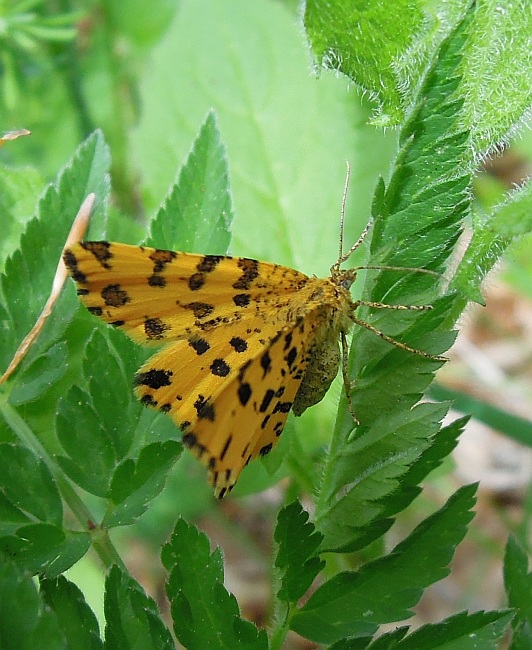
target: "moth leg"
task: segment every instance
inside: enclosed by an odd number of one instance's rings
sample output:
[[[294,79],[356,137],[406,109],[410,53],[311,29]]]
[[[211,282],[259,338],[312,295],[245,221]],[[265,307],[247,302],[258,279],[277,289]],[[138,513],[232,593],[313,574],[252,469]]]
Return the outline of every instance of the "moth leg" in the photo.
[[[341,336],[342,360],[342,374],[345,393],[348,407],[353,420],[357,426],[359,422],[354,412],[354,408],[351,397],[351,390],[352,386],[348,370],[348,363],[349,359],[348,354],[349,353],[345,330],[340,332]]]
[[[356,324],[370,331],[397,348],[410,352],[430,360],[439,361],[448,361],[447,357],[439,355],[433,355],[418,349],[409,346],[387,335],[370,324],[356,317],[355,315],[351,314],[350,319]],[[375,307],[379,307],[397,309],[416,309],[418,310],[427,309],[427,306],[391,306],[379,303],[359,303],[357,304],[371,304]]]

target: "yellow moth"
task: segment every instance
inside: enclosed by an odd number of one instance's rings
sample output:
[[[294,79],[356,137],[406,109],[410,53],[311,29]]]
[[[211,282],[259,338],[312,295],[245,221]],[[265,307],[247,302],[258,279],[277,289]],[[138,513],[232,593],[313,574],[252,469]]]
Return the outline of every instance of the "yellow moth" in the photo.
[[[356,277],[357,269],[340,270],[340,266],[362,241],[368,227],[346,255],[341,253],[328,278],[311,277],[285,266],[239,257],[191,254],[103,241],[77,243],[64,250],[64,261],[78,288],[78,295],[89,311],[141,343],[164,345],[140,370],[135,377],[135,392],[144,404],[169,414],[181,430],[183,442],[207,468],[216,495],[221,498],[233,487],[245,465],[252,459],[267,454],[277,442],[291,410],[297,416],[322,399],[341,366],[348,397],[346,334],[354,323],[363,326],[393,344],[426,357],[439,359],[395,341],[355,315],[360,305],[398,309],[430,309],[425,306],[382,305],[352,299],[349,290]],[[342,341],[343,361],[338,346]]]

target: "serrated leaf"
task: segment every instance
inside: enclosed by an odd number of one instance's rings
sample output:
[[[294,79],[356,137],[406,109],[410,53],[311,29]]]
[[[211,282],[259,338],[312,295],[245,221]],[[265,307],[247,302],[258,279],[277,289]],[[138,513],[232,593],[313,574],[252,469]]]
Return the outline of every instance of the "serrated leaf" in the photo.
[[[89,550],[91,543],[90,534],[66,531],[60,527],[44,523],[39,524],[28,524],[17,529],[16,533],[8,536],[0,537],[0,549],[4,555],[11,558],[23,569],[35,574],[40,573],[52,578],[71,567]]]
[[[135,424],[143,410],[142,406],[133,394],[133,377],[146,352],[120,333],[115,333],[107,327],[103,335],[100,330],[96,330],[90,339],[85,351],[85,358],[83,364],[83,373],[88,383],[92,403],[108,436],[108,440],[117,460],[121,460],[130,450],[135,437]]]
[[[436,6],[426,3],[401,0],[390,3],[369,3],[358,0],[311,0],[306,3],[304,20],[313,51],[320,65],[329,68],[340,70],[378,102],[378,113],[373,122],[385,126],[399,123],[410,103],[427,64],[442,40],[463,14],[467,2],[452,2]]]
[[[402,482],[403,485],[417,486],[427,477],[429,473],[439,467],[445,458],[448,458],[458,443],[458,439],[469,420],[469,416],[465,416],[441,428],[437,434],[433,443],[409,469]]]
[[[145,594],[141,587],[129,576],[123,573],[117,566],[112,566],[106,580],[104,607],[106,622],[104,647],[109,650],[128,650],[132,648],[138,648],[144,650],[174,650],[175,647],[170,633],[161,620],[159,611],[154,600]]]
[[[108,496],[109,486],[112,473],[118,461],[111,446],[108,433],[102,425],[99,415],[92,406],[90,394],[74,386],[68,392],[66,396],[59,401],[58,406],[55,426],[57,433],[58,439],[66,455],[59,454],[56,458],[57,462],[68,477],[75,483],[91,494],[102,497]],[[86,458],[91,458],[91,462],[87,463]]]
[[[384,512],[384,498],[397,490],[400,479],[430,446],[432,441],[428,433],[437,428],[447,411],[447,405],[424,403],[405,413],[401,411],[395,415],[386,414],[375,420],[366,432],[349,442],[333,462],[335,475],[333,484],[336,491],[341,490],[341,496],[327,495],[330,504],[326,515],[317,520],[317,527],[324,535],[324,548],[332,549],[344,548],[365,532],[364,527]]]
[[[214,113],[212,111],[201,128],[186,162],[181,168],[178,179],[151,225],[146,245],[188,252],[207,252],[215,254],[226,254],[230,241],[230,226],[233,218],[229,185],[226,153],[219,134]]]
[[[174,441],[168,441],[164,443],[153,443],[141,449],[138,459],[127,459],[118,466],[113,476],[111,483],[110,498],[112,503],[101,525],[108,528],[120,525],[128,525],[132,523],[146,510],[148,503],[160,493],[164,486],[168,472],[182,452],[182,445]]]
[[[97,330],[90,339],[85,351],[83,371],[90,393],[75,386],[58,402],[56,420],[57,436],[66,455],[58,455],[57,461],[72,480],[89,492],[104,497],[108,496],[111,478],[117,466],[131,449],[135,432],[136,423],[142,411],[142,406],[134,397],[132,387],[132,377],[142,354],[138,347],[121,335],[110,338]],[[91,458],[91,463],[87,463],[87,458]]]
[[[46,464],[25,447],[3,442],[0,446],[0,488],[4,500],[9,502],[13,513],[18,512],[17,518],[23,514],[28,522],[39,521],[62,526],[63,512],[61,500],[56,484]]]
[[[343,639],[335,643],[328,647],[328,650],[366,650],[371,642],[371,636],[363,636],[354,638]],[[398,630],[395,631],[397,634]]]
[[[329,68],[338,69],[375,97],[388,115],[386,120],[392,124],[398,122],[403,114],[403,96],[398,64],[413,44],[415,33],[422,31],[424,18],[420,3],[404,0],[399,0],[392,3],[377,3],[371,4],[349,0],[336,0],[325,2],[321,0],[308,0],[305,6],[305,27],[319,64]]]
[[[532,231],[532,183],[531,181],[507,194],[503,201],[491,209],[489,214],[474,214],[474,228],[473,235],[452,281],[451,288],[460,292],[462,299],[456,308],[455,315],[465,306],[467,300],[472,300],[483,304],[483,299],[480,293],[479,287],[482,281],[497,262],[508,246],[516,239]]]
[[[95,192],[99,200],[103,199],[109,192],[108,170],[109,164],[109,153],[101,135],[97,133],[84,142],[58,176],[57,185],[49,186],[39,202],[37,216],[30,220],[20,241],[20,248],[6,261],[4,273],[0,280],[0,316],[3,328],[2,345],[0,349],[0,368],[5,369],[19,344],[35,322],[49,296],[53,279],[63,246],[77,211],[89,192]],[[49,339],[59,338],[71,316],[63,311],[59,320],[53,313],[47,324]],[[100,232],[103,218],[99,202],[92,218],[92,232]],[[29,352],[29,359],[47,344],[47,339],[41,334],[37,347]]]
[[[216,550],[211,554],[207,537],[181,519],[176,524],[170,541],[163,549],[161,557],[164,565],[169,572],[169,578],[167,584],[167,594],[170,601],[175,634],[179,641],[189,650],[266,650],[268,646],[265,630],[258,631],[253,624],[240,617],[238,605],[233,595],[227,592],[223,584],[223,565],[220,552]]]
[[[505,629],[511,619],[511,613],[504,611],[480,611],[472,614],[462,612],[435,624],[427,624],[416,630],[401,640],[397,640],[397,635],[393,632],[384,635],[369,645],[367,650],[436,650],[440,649],[445,650],[497,650],[504,636]]]
[[[361,326],[354,329],[350,357],[350,376],[354,383],[351,399],[359,424],[354,434],[352,420],[348,415],[338,422],[322,481],[316,516],[317,526],[325,535],[326,548],[358,548],[363,537],[369,540],[389,523],[376,521],[378,517],[388,518],[383,499],[397,488],[397,481],[430,445],[440,427],[446,406],[433,416],[422,417],[427,406],[413,408],[428,387],[440,362],[395,347]],[[462,222],[468,211],[470,177],[464,162],[467,152],[467,134],[460,130],[461,103],[453,93],[459,85],[460,52],[465,38],[463,25],[444,44],[420,89],[420,94],[400,135],[400,149],[388,187],[378,186],[374,207],[378,212],[372,232],[370,264],[400,267],[420,267],[442,272],[460,233]],[[398,311],[382,308],[359,308],[357,315],[381,332],[428,354],[442,354],[454,341],[449,314],[456,300],[454,294],[442,295],[438,280],[429,274],[383,269],[379,273],[367,272],[362,296],[365,300],[392,305],[431,304],[432,311]],[[404,502],[415,497],[414,487],[405,483]],[[361,528],[373,521],[375,526],[367,538]],[[345,413],[345,401],[341,400],[339,414]],[[343,496],[337,500],[335,496],[340,490]],[[365,450],[362,455],[358,449],[361,444]]]
[[[94,614],[86,602],[82,592],[75,584],[66,580],[62,575],[55,579],[41,579],[40,584],[40,592],[44,601],[55,614],[60,628],[69,647],[78,650],[96,650],[102,648],[103,644],[100,638],[98,623]]]
[[[0,647],[7,649],[20,650],[33,650],[37,648],[45,650],[58,650],[64,647],[64,639],[60,631],[54,614],[41,606],[35,585],[28,573],[17,568],[10,562],[4,559],[0,564]]]
[[[50,347],[43,355],[36,358],[25,368],[18,381],[14,383],[13,388],[9,396],[9,403],[16,407],[35,400],[42,396],[45,392],[50,391],[51,386],[63,377],[68,367],[67,358],[67,354],[68,350],[65,342],[59,342]]]
[[[277,595],[281,600],[294,603],[302,597],[310,586],[317,575],[325,567],[325,562],[318,557],[317,552],[324,536],[317,531],[312,523],[308,521],[309,515],[298,502],[293,502],[279,512],[274,538],[279,546],[275,562],[275,566],[282,570],[281,587]]]
[[[456,546],[466,533],[466,528],[473,515],[470,510],[474,503],[473,497],[475,486],[467,486],[457,491],[440,510],[419,524],[414,531],[389,554],[365,565],[358,572],[344,572],[338,574],[318,588],[301,609],[295,613],[291,621],[291,628],[303,636],[317,642],[332,643],[345,637],[373,633],[379,624],[401,620],[411,616],[410,608],[416,604],[425,588],[449,574],[448,566]]]

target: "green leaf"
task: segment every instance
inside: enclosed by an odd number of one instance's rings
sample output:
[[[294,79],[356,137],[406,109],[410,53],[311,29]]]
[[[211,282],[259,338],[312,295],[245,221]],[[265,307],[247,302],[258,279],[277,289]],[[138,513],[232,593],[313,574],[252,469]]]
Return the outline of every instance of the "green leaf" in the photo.
[[[33,650],[37,648],[44,650],[59,650],[64,647],[64,639],[61,633],[54,613],[41,605],[35,585],[27,572],[20,570],[4,559],[0,564],[0,648],[7,650]]]
[[[441,428],[437,434],[433,443],[427,450],[423,452],[419,460],[413,463],[402,481],[403,486],[417,486],[434,470],[439,467],[446,458],[448,458],[458,443],[459,437],[470,418],[466,416],[458,419],[447,425]]]
[[[407,0],[396,0],[392,3],[369,3],[362,0],[310,0],[306,3],[304,20],[311,46],[319,65],[341,71],[370,94],[378,104],[378,115],[373,122],[386,126],[401,122],[428,62],[445,36],[463,14],[467,1],[447,2],[445,6]]]
[[[91,543],[90,535],[86,533],[66,531],[60,527],[44,523],[26,525],[17,529],[15,534],[0,538],[0,550],[8,556],[22,568],[34,574],[39,573],[51,578],[70,568],[74,564],[89,550]]]
[[[40,584],[40,593],[45,603],[56,615],[60,628],[69,647],[78,650],[96,650],[102,648],[103,644],[100,638],[98,623],[94,614],[86,602],[82,592],[75,584],[61,576],[55,579],[41,579]]]
[[[346,158],[351,161],[350,195],[356,198],[356,205],[350,211],[346,239],[355,239],[368,216],[372,185],[383,172],[396,141],[393,133],[384,134],[366,124],[368,109],[359,105],[345,90],[345,81],[333,75],[324,75],[318,82],[308,74],[308,53],[293,15],[281,3],[264,0],[228,2],[224,0],[197,0],[193,3],[183,3],[160,43],[154,48],[140,84],[144,110],[133,138],[134,156],[139,163],[143,181],[143,195],[151,209],[157,209],[207,112],[214,108],[228,155],[235,215],[232,253],[287,264],[310,274],[325,275],[338,254],[338,225]]]
[[[111,446],[108,433],[103,426],[99,414],[91,404],[91,398],[89,393],[75,386],[70,389],[65,397],[60,399],[56,420],[56,429],[59,441],[65,455],[61,454],[56,457],[57,462],[65,474],[76,484],[88,492],[97,496],[104,497],[108,496],[111,475],[118,461]],[[91,459],[90,463],[85,462],[87,458]]]
[[[323,535],[315,530],[314,525],[308,521],[309,515],[298,502],[293,502],[279,512],[277,524],[274,535],[275,540],[279,546],[275,564],[282,572],[281,587],[277,595],[280,600],[296,603],[306,592],[318,574],[325,567],[325,562],[317,556],[317,551],[323,539]]]
[[[178,9],[180,3],[173,0],[157,0],[150,2],[150,11],[145,11],[144,0],[129,0],[125,11],[123,0],[108,0],[106,7],[113,28],[120,34],[119,38],[124,36],[138,47],[147,47],[157,42],[172,20],[173,16]],[[138,16],[142,16],[142,20],[138,20]]]
[[[361,326],[354,328],[349,363],[353,388],[351,400],[359,425],[353,434],[353,424],[344,397],[340,400],[339,416],[322,477],[316,512],[317,527],[325,534],[324,547],[338,549],[359,548],[361,539],[370,540],[390,524],[376,519],[386,516],[384,498],[398,488],[399,479],[433,442],[447,407],[416,406],[441,362],[395,347]],[[371,235],[370,265],[423,268],[443,272],[458,237],[469,206],[469,177],[464,160],[467,156],[467,134],[460,130],[461,103],[454,94],[460,82],[458,71],[467,25],[466,21],[447,39],[423,82],[418,99],[400,135],[400,149],[388,187],[378,186],[374,203],[375,223]],[[456,300],[456,295],[440,295],[442,290],[435,276],[413,272],[384,269],[367,272],[362,294],[364,300],[391,305],[432,305],[431,311],[396,310],[360,306],[357,317],[396,340],[428,354],[441,354],[452,344],[454,337],[448,315]],[[408,495],[398,497],[405,501],[415,496],[411,485],[405,485]],[[375,521],[369,535],[361,528]]]
[[[445,577],[449,571],[448,566],[456,546],[465,535],[467,525],[473,516],[470,510],[474,504],[473,498],[475,486],[467,486],[457,491],[441,509],[419,524],[415,530],[389,554],[365,565],[358,572],[341,572],[319,587],[302,608],[296,612],[291,621],[291,629],[316,642],[332,643],[346,636],[362,635],[374,632],[379,624],[401,620],[411,616],[410,608],[416,604],[427,586]]]
[[[59,174],[55,186],[49,186],[39,202],[37,215],[28,223],[20,242],[20,248],[6,261],[4,273],[0,280],[0,318],[3,322],[3,335],[0,350],[0,368],[5,369],[17,347],[36,321],[50,293],[53,279],[63,246],[77,211],[89,192],[95,192],[98,200],[91,223],[91,232],[101,231],[103,217],[100,202],[107,196],[109,189],[107,174],[109,163],[109,153],[101,135],[97,133],[80,146],[71,160]],[[71,317],[71,313],[66,312],[64,303],[60,319],[53,313],[34,349],[29,352],[26,364],[54,339],[58,339]],[[17,375],[17,380],[24,381],[23,369]],[[73,300],[69,308],[74,307]]]
[[[403,114],[400,71],[397,66],[407,50],[412,47],[415,33],[422,31],[424,18],[420,3],[404,0],[397,0],[392,3],[380,3],[354,2],[350,0],[309,0],[305,6],[305,27],[319,65],[340,70],[376,98],[384,112],[388,114],[385,119],[391,124],[399,122]]]
[[[396,631],[384,635],[367,646],[367,650],[436,650],[440,649],[445,650],[497,650],[500,646],[501,639],[512,615],[504,611],[481,611],[471,614],[463,612],[450,617],[439,623],[425,625],[398,641]],[[407,631],[403,627],[401,632]]]
[[[40,356],[32,360],[26,367],[23,381],[14,382],[13,388],[9,396],[9,403],[16,407],[26,403],[34,401],[46,393],[50,391],[50,387],[63,377],[68,367],[67,358],[68,349],[65,342],[58,342],[47,350]]]
[[[500,258],[502,254],[514,240],[532,231],[532,183],[529,182],[522,187],[508,193],[504,200],[493,208],[489,214],[474,213],[474,228],[473,235],[450,287],[461,294],[462,299],[457,306],[457,311],[461,310],[469,299],[483,304],[483,299],[478,288],[482,281]]]
[[[170,601],[175,633],[178,640],[189,650],[231,650],[248,649],[265,650],[268,646],[265,630],[258,631],[252,623],[241,618],[236,600],[233,595],[227,592],[223,584],[223,566],[221,553],[217,549],[211,554],[207,537],[181,519],[176,524],[170,542],[164,546],[161,557],[165,568],[170,572],[167,584],[167,594]]]
[[[230,226],[233,218],[229,186],[226,154],[217,127],[214,113],[210,112],[198,135],[186,162],[181,168],[178,179],[151,225],[151,233],[145,245],[161,248],[176,249],[187,252],[198,252],[205,251],[214,254],[226,254],[230,241]]]
[[[504,581],[508,599],[508,604],[516,610],[516,614],[513,624],[513,640],[511,650],[523,650],[532,644],[532,572],[528,572],[528,557],[515,540],[511,536],[507,543],[504,562]]]
[[[329,646],[329,650],[366,650],[371,642],[371,636],[361,636],[355,638],[343,639]],[[401,638],[401,632],[403,635],[407,631],[400,628],[395,630],[391,635],[395,635],[396,637]]]
[[[432,443],[410,467],[401,480],[401,488],[387,495],[382,501],[383,509],[382,518],[371,524],[378,529],[379,522],[382,526],[385,522],[394,521],[389,518],[404,510],[423,491],[419,484],[448,457],[457,444],[460,435],[469,418],[465,416],[440,429]],[[371,531],[365,530],[366,541],[372,541],[377,537],[370,535]],[[356,548],[365,548],[360,545]],[[349,549],[354,550],[350,544]]]
[[[148,503],[156,497],[164,487],[167,475],[182,451],[182,444],[172,441],[161,443],[153,443],[141,449],[138,460],[127,459],[118,466],[112,478],[110,496],[112,503],[101,525],[108,528],[120,525],[128,525],[132,523],[147,509]]]
[[[157,606],[153,599],[147,596],[139,585],[130,577],[122,572],[117,566],[113,566],[110,571],[106,580],[106,585],[104,606],[106,622],[104,647],[109,650],[128,650],[132,648],[142,648],[142,650],[174,650],[175,647],[170,633],[161,620]]]
[[[112,474],[131,449],[137,423],[143,407],[134,397],[132,387],[132,377],[140,362],[139,347],[121,335],[113,336],[114,346],[111,342],[111,337],[96,331],[87,344],[83,366],[83,372],[88,391],[74,385],[58,403],[56,421],[57,436],[66,455],[58,455],[57,461],[68,476],[76,483],[89,492],[102,497],[108,496]],[[87,458],[91,458],[91,462],[87,464]]]
[[[366,431],[348,443],[339,455],[330,461],[334,466],[333,484],[336,494],[324,495],[330,503],[326,516],[317,519],[317,526],[324,536],[323,547],[329,549],[339,549],[351,544],[360,534],[364,534],[364,527],[384,512],[383,498],[398,490],[400,478],[408,472],[409,468],[429,447],[432,441],[427,432],[436,430],[447,411],[447,406],[439,404],[423,403],[406,412],[401,411],[395,415],[386,414],[376,419]],[[339,490],[342,496],[335,497]]]
[[[474,20],[471,26],[463,65],[464,83],[463,95],[465,99],[464,120],[472,134],[472,144],[476,153],[482,155],[514,131],[518,123],[522,121],[532,102],[532,88],[530,82],[532,74],[532,59],[529,36],[532,32],[532,17],[528,0],[518,0],[504,5],[504,11],[496,0],[487,0],[481,3],[475,3]]]
[[[17,247],[20,236],[26,223],[32,214],[36,200],[42,190],[44,181],[38,171],[28,167],[14,169],[4,165],[0,165],[0,211],[2,215],[2,237],[0,241],[0,269],[3,269],[6,257]]]
[[[0,445],[0,488],[5,506],[4,513],[9,506],[11,511],[15,516],[7,526],[11,525],[23,517],[29,522],[39,521],[62,526],[63,512],[61,500],[56,484],[46,464],[28,449],[17,445],[4,443]]]

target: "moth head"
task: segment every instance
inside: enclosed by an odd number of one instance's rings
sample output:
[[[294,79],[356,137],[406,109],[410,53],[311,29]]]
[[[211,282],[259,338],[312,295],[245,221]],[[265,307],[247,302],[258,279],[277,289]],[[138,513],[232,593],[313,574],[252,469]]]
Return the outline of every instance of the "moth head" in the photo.
[[[356,269],[349,269],[347,270],[337,270],[335,273],[333,270],[332,276],[333,280],[338,286],[342,287],[347,290],[349,290],[354,282],[356,278]]]

